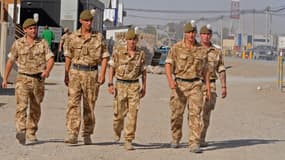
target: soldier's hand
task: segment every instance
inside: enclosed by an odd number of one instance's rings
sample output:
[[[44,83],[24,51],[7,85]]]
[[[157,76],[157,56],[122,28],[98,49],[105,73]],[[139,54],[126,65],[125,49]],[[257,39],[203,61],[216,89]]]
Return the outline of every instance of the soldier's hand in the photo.
[[[7,88],[7,81],[3,80],[1,87],[3,88]]]
[[[115,94],[115,89],[113,85],[110,85],[108,88],[108,92],[113,95]]]
[[[69,83],[69,75],[65,75],[64,82],[67,87]]]
[[[140,91],[140,98],[143,98],[144,97],[146,93],[146,89],[144,88],[143,87]]]
[[[42,78],[44,79],[49,77],[49,72],[47,71],[43,71],[41,75]]]
[[[222,87],[221,92],[221,98],[225,98],[227,95],[227,91],[226,87]]]
[[[99,79],[98,82],[100,85],[104,84],[105,82],[105,77],[101,77],[101,76],[97,79]]]
[[[169,84],[170,89],[176,89],[177,85],[176,81],[172,80],[171,81],[170,79]]]

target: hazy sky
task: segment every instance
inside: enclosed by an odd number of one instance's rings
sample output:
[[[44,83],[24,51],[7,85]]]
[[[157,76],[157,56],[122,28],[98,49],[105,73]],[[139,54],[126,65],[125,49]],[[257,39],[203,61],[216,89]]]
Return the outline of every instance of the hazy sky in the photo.
[[[231,0],[121,0],[124,4],[124,8],[141,9],[166,10],[175,10],[194,11],[217,10],[224,10],[229,11],[231,8]],[[231,13],[207,14],[200,14],[194,13],[181,14],[159,13],[151,13],[132,11],[127,11],[127,17],[125,17],[124,22],[126,24],[132,24],[140,26],[147,24],[165,24],[171,22],[176,22],[181,20],[185,20],[189,21],[193,19],[216,17],[223,15],[228,15]],[[254,9],[259,10],[264,9],[268,6],[271,6],[272,8],[285,7],[285,0],[240,0],[240,9]],[[242,31],[251,33],[253,30],[253,14],[242,15],[240,21],[236,20],[225,19],[223,23],[226,26],[230,26]],[[278,13],[283,15],[279,16],[272,16],[272,28],[271,26],[272,33],[283,34],[285,33],[285,9]],[[265,14],[256,14],[255,19],[255,33],[266,33],[266,18]],[[202,23],[210,23],[214,26],[218,27],[222,22],[210,21],[212,22],[199,22]]]

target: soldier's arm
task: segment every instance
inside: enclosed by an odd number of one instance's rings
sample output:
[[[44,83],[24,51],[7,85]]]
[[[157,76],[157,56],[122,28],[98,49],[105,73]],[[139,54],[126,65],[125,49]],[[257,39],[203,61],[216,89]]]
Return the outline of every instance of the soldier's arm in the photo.
[[[104,84],[105,80],[106,69],[107,67],[108,57],[106,57],[102,59],[101,64],[101,68],[100,75],[99,78],[100,76],[99,82],[101,85]]]
[[[52,57],[48,59],[47,64],[46,70],[43,71],[42,76],[44,78],[48,78],[51,70],[52,70],[52,69],[54,65],[54,58]]]
[[[71,64],[71,58],[67,56],[65,58],[65,76],[64,81],[66,86],[68,86],[69,82],[69,72]]]
[[[222,87],[221,92],[221,97],[224,98],[227,96],[227,92],[226,81],[226,73],[227,72],[223,71],[219,73],[219,77],[221,84],[221,89]]]
[[[5,71],[2,84],[2,88],[7,88],[7,82],[8,78],[13,66],[14,62],[12,60],[8,59],[6,64]]]

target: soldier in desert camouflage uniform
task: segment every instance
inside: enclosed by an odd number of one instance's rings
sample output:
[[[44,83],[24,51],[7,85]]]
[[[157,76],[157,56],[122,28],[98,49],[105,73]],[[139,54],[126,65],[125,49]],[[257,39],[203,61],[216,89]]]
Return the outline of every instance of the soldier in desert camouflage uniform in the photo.
[[[38,123],[40,119],[41,112],[41,108],[40,104],[43,100],[44,96],[44,81],[49,75],[54,63],[54,56],[45,40],[37,38],[37,28],[36,23],[33,19],[29,19],[25,20],[23,24],[23,28],[25,33],[24,37],[17,40],[13,43],[10,53],[9,53],[2,85],[3,89],[7,87],[7,80],[10,72],[13,66],[14,62],[16,62],[18,69],[18,73],[16,81],[15,92],[17,106],[16,111],[16,137],[21,144],[26,144],[26,139],[31,142],[37,141],[36,132],[38,129]],[[27,111],[29,102],[29,111]]]
[[[114,111],[113,126],[115,134],[114,137],[117,142],[120,140],[122,130],[124,129],[125,138],[125,142],[124,147],[128,150],[133,150],[132,142],[135,137],[136,126],[137,120],[137,115],[140,101],[140,97],[141,98],[145,96],[146,88],[146,76],[145,57],[145,53],[137,48],[136,46],[138,38],[133,29],[129,29],[126,34],[126,38],[127,44],[125,45],[118,46],[114,49],[112,57],[109,62],[110,66],[109,80],[108,89],[111,94],[115,96],[114,105]],[[140,88],[139,78],[142,74],[142,85]],[[114,75],[116,78],[116,86],[113,85],[113,79]],[[124,118],[127,117],[127,119],[124,127]]]
[[[209,125],[211,111],[215,108],[216,98],[217,97],[216,90],[216,85],[215,81],[218,79],[217,74],[218,74],[220,79],[221,85],[221,98],[225,98],[227,94],[226,85],[226,70],[224,64],[223,56],[221,50],[213,46],[211,42],[212,32],[210,25],[206,25],[200,28],[200,35],[201,45],[207,49],[208,51],[208,65],[211,65],[213,70],[210,75],[211,98],[211,101],[206,100],[206,98],[204,99],[205,101],[203,107],[201,116],[202,120],[202,127],[201,140],[200,147],[205,147],[209,144],[205,141],[207,129]],[[204,91],[204,95],[205,97],[205,93]]]
[[[170,105],[171,111],[171,125],[172,137],[171,148],[178,148],[182,135],[183,114],[186,106],[188,107],[188,122],[190,130],[189,143],[190,152],[201,153],[202,151],[200,148],[200,140],[201,128],[200,117],[202,106],[203,100],[202,87],[202,83],[201,79],[206,78],[207,85],[209,88],[209,75],[207,65],[207,55],[206,50],[202,48],[196,41],[195,37],[197,32],[194,22],[188,23],[184,26],[184,39],[180,41],[173,45],[168,54],[165,64],[166,73],[169,84],[171,91]],[[172,74],[175,76],[173,80]]]
[[[94,116],[95,103],[97,99],[99,90],[99,86],[105,82],[105,76],[107,63],[109,55],[105,42],[103,35],[100,33],[91,31],[91,27],[93,16],[92,12],[89,10],[85,10],[81,12],[80,17],[81,28],[76,31],[70,35],[65,44],[65,83],[68,87],[68,104],[66,116],[66,125],[68,134],[65,140],[65,143],[75,144],[78,143],[78,138],[81,122],[81,97],[83,97],[83,120],[82,133],[84,144],[88,145],[92,143],[91,137],[90,137],[94,130],[95,124],[95,114]],[[98,70],[98,66],[101,62],[101,70],[99,74]]]

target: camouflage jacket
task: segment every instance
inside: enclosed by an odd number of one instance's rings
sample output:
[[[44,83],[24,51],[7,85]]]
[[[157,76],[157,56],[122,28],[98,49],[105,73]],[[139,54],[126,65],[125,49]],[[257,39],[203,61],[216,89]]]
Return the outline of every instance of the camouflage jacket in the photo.
[[[146,68],[145,65],[145,54],[142,50],[136,49],[135,55],[132,57],[129,56],[126,45],[122,45],[114,48],[114,49],[112,57],[109,62],[110,67],[113,67],[115,71],[115,76],[117,79],[130,80],[135,80],[139,78],[139,77]]]
[[[173,45],[169,52],[168,53],[165,63],[167,63],[172,64],[173,70],[173,74],[177,77],[186,79],[199,78],[203,78],[204,74],[208,68],[207,61],[207,50],[203,48],[200,44],[196,43],[196,45],[191,49],[187,48],[183,40],[182,40]]]
[[[92,66],[99,65],[101,62],[102,58],[104,58],[109,57],[109,53],[108,53],[105,40],[102,34],[97,32],[92,32],[90,37],[87,39],[82,38],[81,29],[79,29],[68,36],[64,45],[64,49],[65,49],[64,55],[71,58],[73,64],[79,64],[83,65]]]
[[[15,41],[12,45],[11,50],[8,56],[10,60],[15,61],[18,67],[18,72],[30,74],[34,74],[39,73],[46,69],[46,63],[49,59],[53,57],[54,55],[51,51],[46,41],[43,39],[37,38],[31,45],[27,45],[26,38],[25,36]]]
[[[211,74],[210,79],[214,79],[216,80],[218,78],[217,73],[219,73],[226,70],[224,64],[223,56],[221,50],[217,48],[212,45],[210,46],[212,47],[208,48],[208,61],[209,67],[210,65],[213,70],[212,72],[211,70]]]

